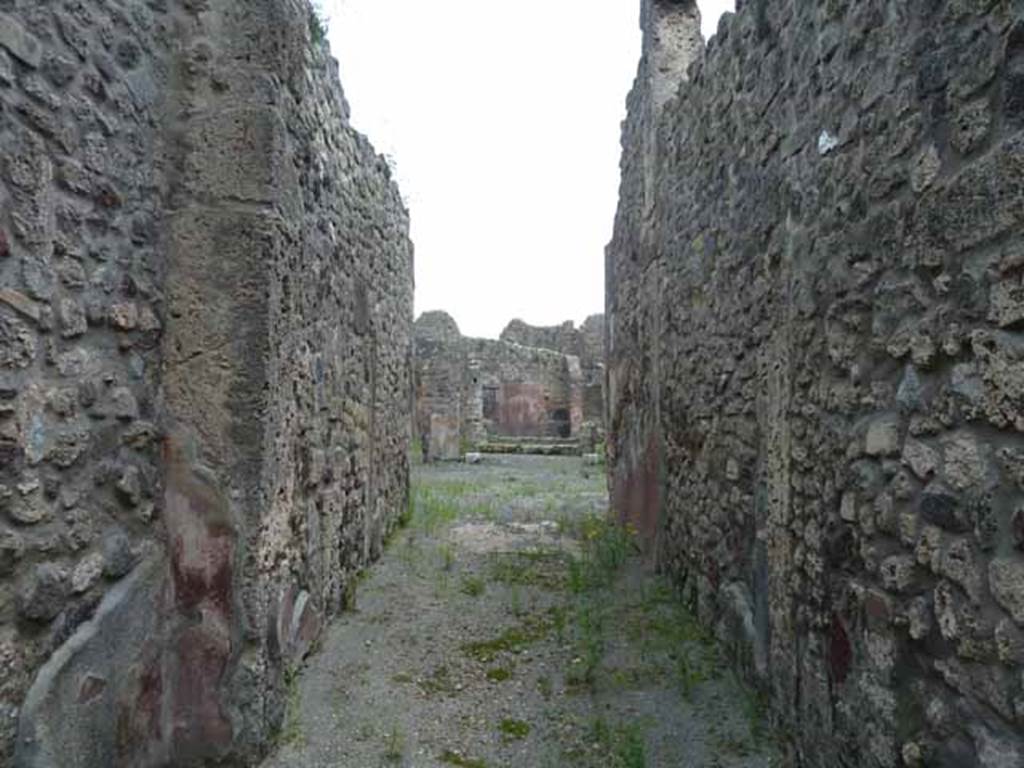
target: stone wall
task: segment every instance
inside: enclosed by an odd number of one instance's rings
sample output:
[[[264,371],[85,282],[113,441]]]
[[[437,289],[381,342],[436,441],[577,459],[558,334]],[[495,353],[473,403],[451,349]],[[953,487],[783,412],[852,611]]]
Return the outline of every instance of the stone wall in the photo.
[[[0,596],[0,763],[27,766],[125,766],[192,765],[254,761],[283,719],[286,669],[310,649],[325,618],[340,608],[353,588],[355,571],[379,551],[383,535],[406,507],[410,408],[412,269],[407,217],[384,163],[350,126],[334,63],[313,34],[308,7],[298,0],[132,2],[7,0],[0,7]]]
[[[415,323],[415,434],[420,441],[424,458],[451,460],[461,458],[463,443],[470,438],[464,431],[465,394],[468,371],[468,360],[461,333],[453,318],[441,311],[422,313]]]
[[[614,503],[655,542],[661,566],[675,575],[744,671],[768,693],[779,728],[793,739],[799,763],[808,766],[1008,768],[1024,763],[1024,370],[1021,363],[1024,133],[1024,12],[1011,1],[741,2],[738,14],[725,16],[706,52],[693,44],[699,16],[693,3],[644,0],[644,53],[625,128],[621,203],[608,255],[609,445]]]
[[[503,437],[578,438],[584,415],[584,374],[578,357],[545,348],[530,347],[508,341],[463,337],[453,319],[444,312],[426,312],[415,323],[415,372],[416,428],[427,459],[460,459],[464,448],[481,445],[490,439]]]

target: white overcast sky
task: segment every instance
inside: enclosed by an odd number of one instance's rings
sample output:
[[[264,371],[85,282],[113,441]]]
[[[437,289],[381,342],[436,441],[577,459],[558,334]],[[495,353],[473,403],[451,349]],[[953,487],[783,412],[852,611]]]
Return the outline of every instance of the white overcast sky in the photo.
[[[355,127],[368,135],[378,151],[393,157],[401,190],[410,208],[416,255],[416,313],[439,308],[450,312],[466,335],[495,337],[513,317],[546,326],[570,319],[576,322],[604,309],[604,247],[610,238],[617,199],[620,125],[640,54],[639,0],[321,0]],[[706,37],[713,33],[722,12],[734,9],[734,0],[705,0],[700,3]]]

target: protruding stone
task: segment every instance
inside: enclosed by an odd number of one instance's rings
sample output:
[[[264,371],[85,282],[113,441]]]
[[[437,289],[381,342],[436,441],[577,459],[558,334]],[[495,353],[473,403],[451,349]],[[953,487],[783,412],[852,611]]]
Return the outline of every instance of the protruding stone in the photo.
[[[47,405],[54,414],[63,418],[68,418],[74,416],[77,410],[78,402],[78,393],[76,389],[71,387],[58,387],[49,391],[47,395]]]
[[[1017,558],[994,558],[989,566],[989,580],[991,592],[996,600],[1012,617],[1020,625],[1024,625],[1024,561]]]
[[[139,318],[137,305],[133,302],[125,302],[112,305],[110,311],[110,321],[112,326],[119,330],[127,331],[134,330],[138,323]]]
[[[897,402],[905,412],[911,412],[921,410],[924,406],[924,397],[923,386],[916,370],[913,365],[907,365],[897,392]]]
[[[979,768],[1020,768],[1024,763],[1024,755],[1018,741],[1005,738],[996,735],[984,728],[979,727],[974,730]]]
[[[933,594],[934,611],[940,632],[943,638],[952,641],[958,640],[961,632],[959,619],[957,611],[957,598],[953,587],[947,581],[941,581],[936,587]]]
[[[87,450],[91,441],[91,434],[86,430],[79,428],[63,429],[56,433],[46,455],[47,460],[58,467],[67,468],[75,464]]]
[[[14,309],[27,318],[37,323],[40,321],[41,313],[41,306],[36,302],[18,291],[8,288],[2,288],[0,291],[0,301]]]
[[[952,391],[969,404],[976,405],[982,401],[984,396],[984,385],[978,374],[977,367],[974,363],[961,363],[954,366],[951,372],[949,385]]]
[[[903,463],[910,468],[917,477],[922,480],[928,480],[937,470],[940,458],[938,452],[919,440],[909,438],[904,445],[902,456]]]
[[[65,338],[76,338],[83,335],[89,329],[84,308],[76,299],[64,298],[59,303],[59,318],[61,329],[61,335]]]
[[[7,501],[8,507],[8,512],[13,520],[23,525],[36,525],[48,517],[51,511],[50,506],[46,501],[42,487],[38,480],[32,479],[18,485]]]
[[[840,518],[846,522],[853,523],[857,521],[857,496],[855,492],[851,491],[847,491],[842,497],[840,505]]]
[[[1009,328],[1015,326],[1024,320],[1024,285],[1018,275],[1001,280],[993,286],[990,293],[990,302],[988,319],[1003,328]]]
[[[5,50],[0,49],[0,86],[9,86],[13,84],[15,79],[13,64],[9,56]],[[0,242],[0,259],[9,255],[3,252],[2,242]],[[0,231],[0,241],[4,241],[3,233]]]
[[[903,764],[907,768],[921,768],[924,764],[924,759],[922,750],[919,744],[915,742],[905,742],[901,749],[901,756]]]
[[[125,421],[130,421],[139,417],[138,405],[135,397],[130,388],[124,387],[117,387],[110,394],[111,413],[118,419]]]
[[[142,495],[140,473],[137,467],[133,466],[126,466],[117,481],[115,485],[119,498],[127,505],[133,507],[138,505],[141,500]]]
[[[941,167],[941,162],[937,148],[932,143],[913,160],[911,170],[911,185],[915,192],[921,192],[930,186],[938,174]]]
[[[923,489],[920,501],[921,512],[925,520],[945,530],[957,533],[965,533],[971,530],[971,522],[968,520],[959,495],[939,480],[934,480]]]
[[[103,560],[103,572],[106,577],[114,579],[122,577],[132,569],[136,561],[136,555],[132,550],[131,543],[126,534],[118,529],[107,533],[102,542]]]
[[[0,368],[24,369],[28,367],[35,359],[37,351],[37,338],[35,333],[20,320],[0,314]]]
[[[995,640],[997,653],[1002,663],[1019,666],[1024,663],[1024,632],[1010,619],[1004,618],[997,623],[995,630]]]
[[[968,539],[958,539],[951,542],[941,553],[939,563],[939,573],[960,586],[968,595],[975,604],[979,604],[982,598],[984,567],[979,561]]]
[[[945,477],[953,487],[962,490],[981,485],[988,475],[988,463],[981,445],[974,436],[966,433],[958,433],[945,443],[944,450],[944,461]]]
[[[896,555],[884,559],[881,564],[879,573],[884,587],[889,590],[898,593],[905,593],[917,584],[918,566],[914,557],[910,555]]]
[[[6,13],[0,13],[0,45],[26,65],[33,68],[38,68],[42,59],[42,46],[37,38],[26,30],[18,20]]]
[[[1017,549],[1024,551],[1024,505],[1018,505],[1013,514],[1011,521],[1011,530],[1014,543]]]
[[[137,327],[139,331],[146,332],[158,331],[163,327],[156,313],[147,305],[143,305],[139,310]]]
[[[913,640],[920,640],[928,636],[931,631],[933,624],[931,601],[926,596],[920,596],[915,598],[909,603],[906,614],[908,633]]]
[[[871,456],[889,456],[898,454],[900,447],[900,422],[897,416],[884,416],[874,420],[868,428],[865,440],[865,452]]]
[[[99,553],[93,553],[80,560],[72,573],[71,581],[72,591],[76,593],[82,593],[87,591],[98,582],[104,571],[104,557]]]
[[[0,576],[4,576],[12,573],[18,561],[20,561],[25,551],[25,545],[23,537],[15,531],[5,530],[0,533]]]
[[[56,617],[63,608],[67,598],[67,578],[65,573],[52,563],[45,563],[37,566],[24,580],[18,592],[18,611],[24,618],[41,622],[49,621]]]

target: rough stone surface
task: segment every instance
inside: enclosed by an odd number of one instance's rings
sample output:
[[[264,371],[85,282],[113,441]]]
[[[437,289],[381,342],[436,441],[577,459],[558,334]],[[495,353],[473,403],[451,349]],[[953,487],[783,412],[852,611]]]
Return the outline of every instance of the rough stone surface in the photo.
[[[643,55],[624,130],[620,209],[607,255],[608,447],[613,505],[648,538],[663,567],[676,576],[709,626],[722,627],[739,667],[769,695],[778,722],[794,735],[798,760],[815,768],[882,768],[902,763],[944,768],[1018,764],[1024,743],[1014,702],[1022,699],[1019,663],[1013,660],[1023,605],[1024,347],[1021,340],[1024,209],[1024,12],[1007,0],[854,3],[771,0],[738,3],[706,48],[692,42],[700,26],[694,2],[642,1]],[[743,621],[734,621],[736,584],[752,596]]]
[[[312,647],[326,618],[341,609],[358,570],[380,552],[383,539],[407,507],[411,402],[412,256],[407,215],[384,160],[351,127],[334,60],[313,35],[305,0],[123,2],[4,0],[0,13],[0,764],[29,768],[82,766],[252,764],[264,751],[284,716],[286,672]]]

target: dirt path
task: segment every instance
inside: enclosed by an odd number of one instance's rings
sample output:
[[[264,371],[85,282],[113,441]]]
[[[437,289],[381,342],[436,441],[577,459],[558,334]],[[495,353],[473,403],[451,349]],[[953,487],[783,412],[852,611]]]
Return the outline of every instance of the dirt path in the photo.
[[[582,467],[579,458],[489,457],[485,464],[420,467],[416,471],[414,516],[358,589],[356,610],[341,617],[326,634],[323,645],[294,683],[287,722],[277,751],[264,768],[370,768],[404,766],[641,768],[699,767],[764,768],[783,765],[767,740],[757,699],[725,673],[706,637],[663,582],[643,569],[627,534],[603,522],[607,503],[602,472]]]

